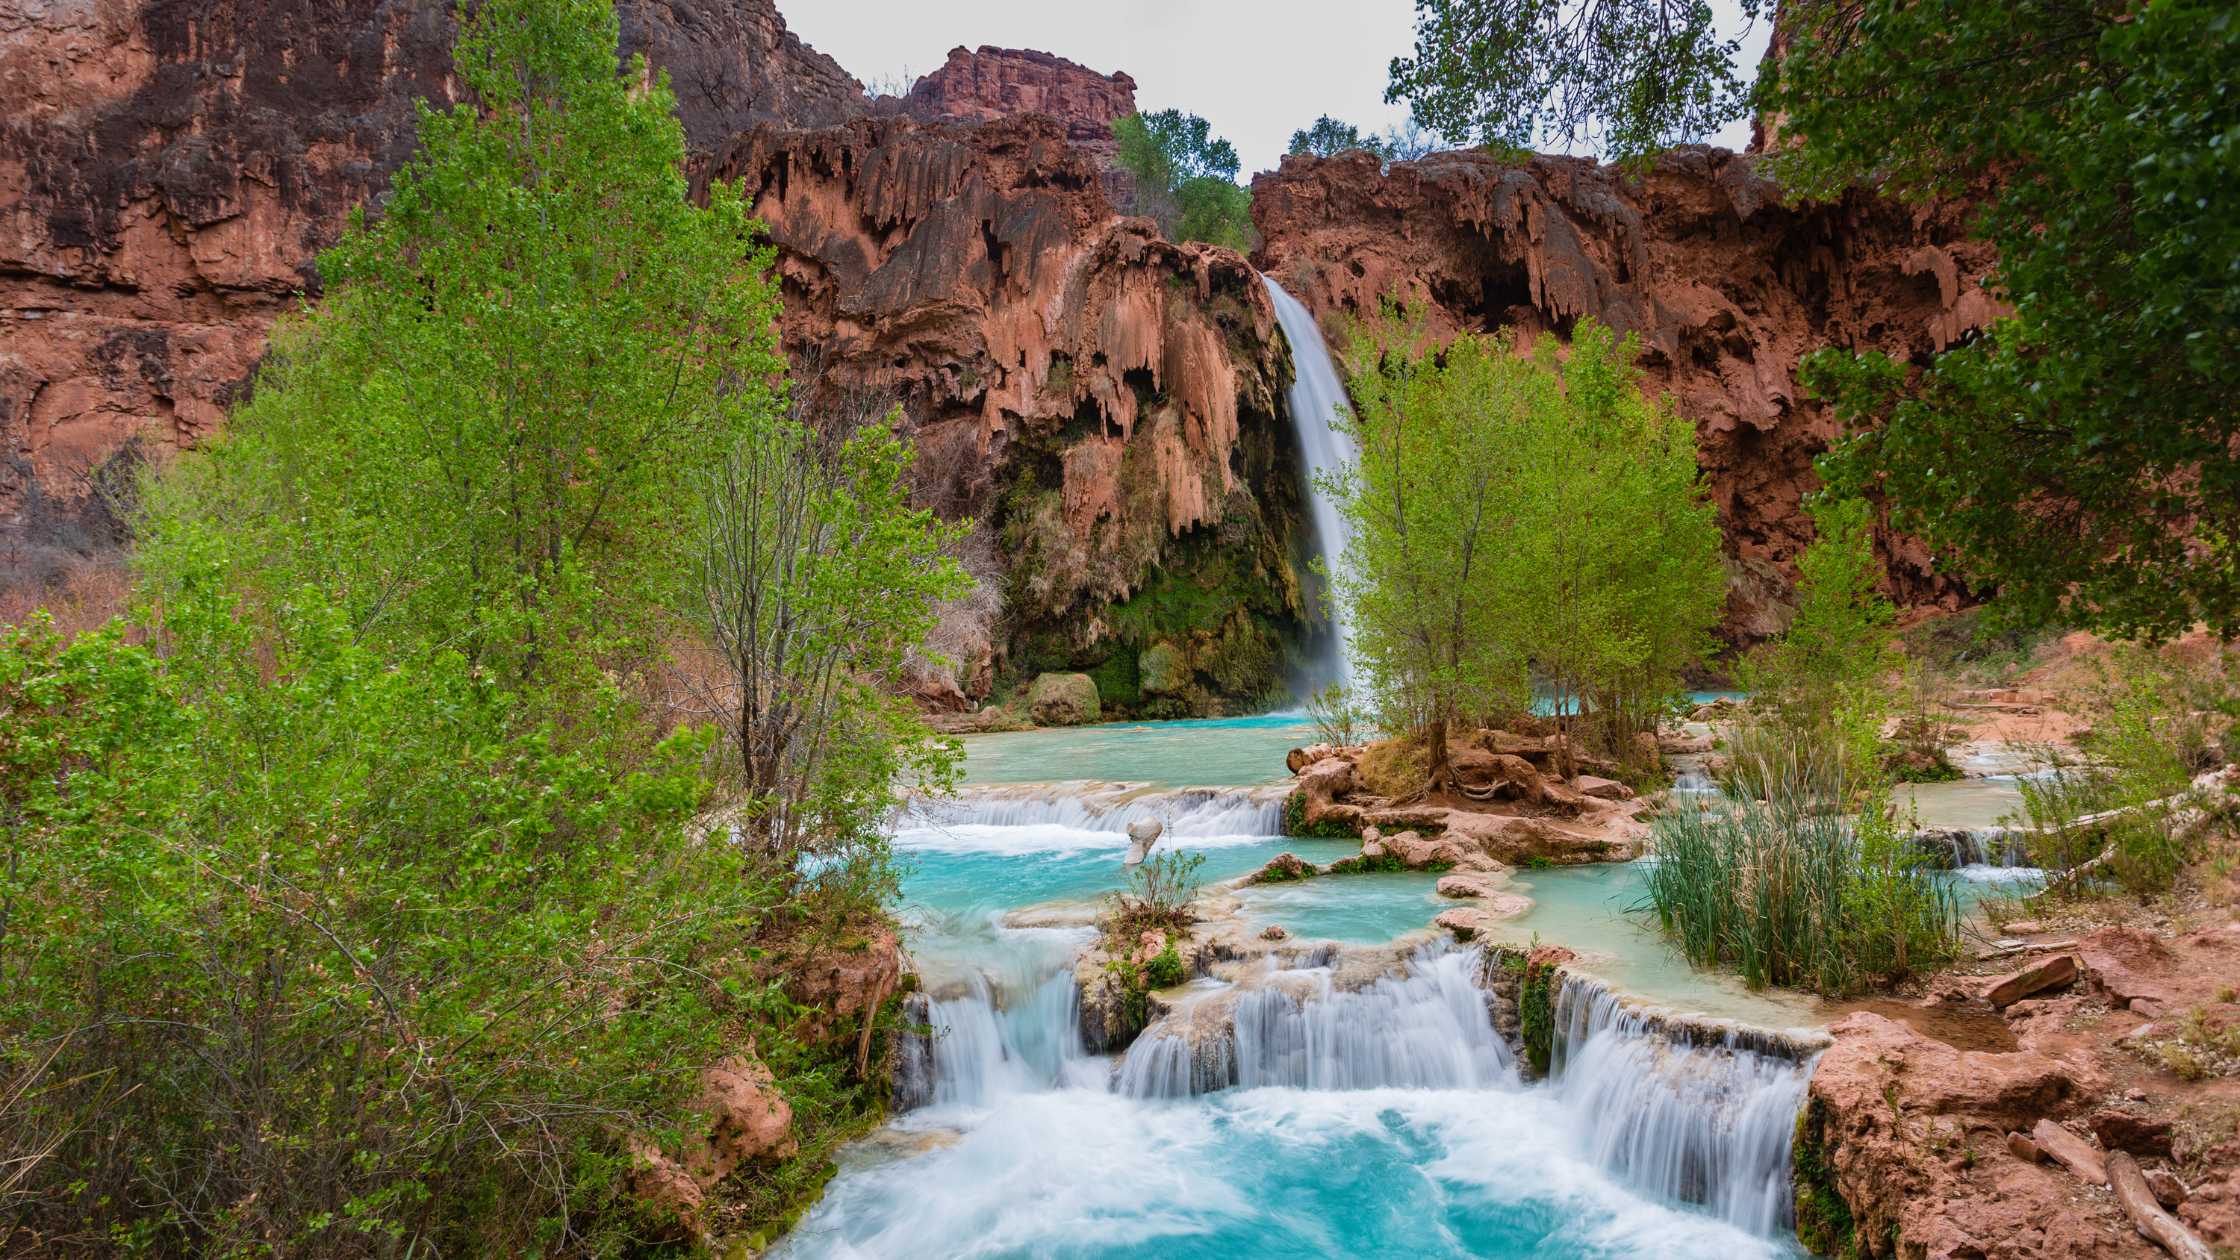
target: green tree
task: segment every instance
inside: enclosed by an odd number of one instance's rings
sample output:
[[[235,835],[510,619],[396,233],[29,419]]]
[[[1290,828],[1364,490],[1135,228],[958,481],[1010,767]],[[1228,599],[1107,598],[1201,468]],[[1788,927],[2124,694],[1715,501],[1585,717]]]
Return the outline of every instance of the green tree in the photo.
[[[1533,526],[1519,542],[1531,550],[1522,593],[1534,612],[1524,628],[1535,664],[1554,691],[1559,721],[1591,721],[1602,746],[1632,762],[1635,734],[1652,728],[1687,668],[1704,660],[1727,595],[1721,533],[1701,483],[1693,424],[1642,394],[1637,343],[1590,319],[1579,324],[1567,357],[1556,359],[1552,339],[1543,340],[1536,363],[1560,382],[1563,400],[1558,416],[1539,418],[1527,428],[1526,488],[1534,503]]]
[[[1999,248],[1992,283],[2014,313],[1920,369],[1879,355],[1825,351],[1808,361],[1803,380],[1857,429],[1822,465],[1835,486],[1885,498],[1895,525],[1947,549],[1970,579],[1996,588],[2006,616],[2165,636],[2204,621],[2225,635],[2240,633],[2240,410],[2229,402],[2240,385],[2240,186],[2239,14],[2215,0],[2033,0],[1991,8],[1892,0],[1853,5],[1814,0],[1785,17],[1793,45],[1762,89],[1765,108],[1782,116],[1778,175],[1803,195],[1833,196],[1860,179],[1902,195],[1977,198],[1976,231]]]
[[[1748,94],[1735,65],[1741,39],[1718,31],[1713,7],[1702,0],[1417,0],[1414,53],[1391,61],[1386,101],[1407,103],[1420,124],[1452,139],[1521,151],[1543,141],[1601,143],[1613,157],[1635,157],[1708,134],[1742,114]],[[1740,0],[1741,15],[1752,22],[1771,11],[1769,0]]]
[[[1250,191],[1234,182],[1240,165],[1230,142],[1211,135],[1210,124],[1202,117],[1172,109],[1146,114],[1133,114],[1112,123],[1118,146],[1118,163],[1135,178],[1139,210],[1157,220],[1170,238],[1179,242],[1198,241],[1243,251],[1251,249],[1256,238],[1250,216]]]
[[[941,750],[879,743],[902,728],[856,717],[838,726],[821,772],[789,762],[776,790],[813,800],[820,825],[856,827],[817,855],[841,858],[844,899],[816,901],[792,850],[759,850],[710,818],[714,730],[662,731],[631,674],[683,627],[675,609],[709,537],[703,509],[729,458],[816,441],[774,407],[784,384],[772,343],[775,296],[736,189],[690,205],[669,89],[640,62],[617,74],[617,18],[604,0],[485,0],[462,24],[455,70],[472,104],[421,116],[423,142],[379,224],[360,218],[322,263],[330,295],[291,326],[227,434],[152,478],[143,533],[144,602],[130,621],[66,644],[39,625],[0,638],[0,1131],[0,1198],[30,1239],[107,1254],[315,1257],[643,1254],[677,1224],[648,1220],[630,1177],[639,1140],[674,1145],[694,1124],[699,1070],[751,1047],[791,1102],[802,1156],[727,1178],[720,1207],[746,1233],[787,1218],[839,1139],[882,1106],[878,1074],[851,1067],[882,1013],[809,1020],[787,989],[788,961],[810,931],[855,934],[881,918],[885,849],[862,838],[898,767],[940,768]],[[838,477],[806,499],[744,506],[764,521],[786,507],[829,546],[810,564],[793,548],[784,596],[804,643],[852,639],[824,696],[849,715],[924,628],[920,596],[953,588],[941,530],[903,504],[907,452],[884,426],[836,441]],[[831,655],[781,653],[783,671]]]
[[[1462,337],[1441,349],[1430,346],[1420,319],[1391,312],[1356,330],[1345,354],[1355,409],[1346,421],[1362,458],[1327,484],[1347,515],[1351,536],[1334,585],[1352,611],[1353,650],[1390,726],[1423,732],[1432,788],[1453,791],[1445,741],[1453,723],[1520,713],[1531,704],[1534,669],[1554,682],[1565,714],[1594,713],[1603,737],[1624,753],[1630,735],[1678,685],[1680,670],[1704,657],[1725,596],[1719,532],[1697,475],[1692,425],[1641,396],[1633,342],[1582,320],[1566,363],[1550,337],[1530,356],[1519,355],[1507,337]]]
[[[735,186],[711,187],[704,209],[688,200],[683,136],[666,81],[639,61],[617,74],[612,9],[586,0],[519,0],[482,7],[461,33],[454,60],[467,103],[420,113],[421,152],[400,170],[378,221],[355,211],[341,241],[319,259],[328,297],[281,331],[250,403],[236,410],[226,439],[157,488],[146,563],[158,575],[174,568],[175,540],[194,532],[228,537],[232,580],[256,584],[269,604],[308,584],[330,593],[358,632],[407,651],[455,648],[505,683],[596,687],[602,668],[628,668],[654,655],[698,513],[688,471],[716,465],[749,421],[771,413],[784,366],[775,349],[776,289],[767,276],[770,255]]]
[[[1434,150],[1431,139],[1414,122],[1387,128],[1383,133],[1365,133],[1352,124],[1323,114],[1312,126],[1293,132],[1287,152],[1326,157],[1357,150],[1373,153],[1388,162],[1415,160]]]
[[[740,774],[744,837],[755,851],[786,870],[809,852],[828,870],[875,874],[886,848],[881,829],[905,786],[948,786],[960,756],[954,741],[939,740],[899,689],[905,661],[934,627],[939,601],[964,594],[971,583],[949,552],[970,526],[948,526],[908,503],[908,474],[915,452],[894,430],[896,412],[818,427],[793,419],[757,425],[700,483],[703,513],[691,603],[726,665],[723,689],[710,705]]]
[[[1354,125],[1323,114],[1311,127],[1293,131],[1287,152],[1325,157],[1355,150],[1378,152],[1376,136],[1364,134]]]

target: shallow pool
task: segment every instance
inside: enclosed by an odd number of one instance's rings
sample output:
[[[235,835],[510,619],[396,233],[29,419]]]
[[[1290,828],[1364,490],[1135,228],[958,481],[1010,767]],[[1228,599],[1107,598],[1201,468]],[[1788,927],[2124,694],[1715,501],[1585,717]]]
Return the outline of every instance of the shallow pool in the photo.
[[[1246,920],[1255,925],[1280,924],[1293,938],[1334,940],[1349,943],[1380,943],[1427,927],[1440,911],[1463,903],[1436,895],[1437,874],[1423,872],[1326,875],[1299,881],[1244,887],[1236,893]],[[1291,841],[1291,850],[1309,861],[1328,862],[1313,846],[1330,842]],[[1346,841],[1341,857],[1358,851],[1358,846]]]
[[[1252,717],[1110,724],[963,737],[966,783],[1039,783],[1078,780],[1123,781],[1169,787],[1251,785],[1287,779],[1286,752],[1314,741],[1314,727],[1299,713],[1277,713]]]

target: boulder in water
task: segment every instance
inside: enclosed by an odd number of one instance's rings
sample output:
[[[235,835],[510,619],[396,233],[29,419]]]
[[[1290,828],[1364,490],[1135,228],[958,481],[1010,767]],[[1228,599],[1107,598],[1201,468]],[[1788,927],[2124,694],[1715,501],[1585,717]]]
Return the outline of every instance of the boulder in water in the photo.
[[[1130,840],[1130,846],[1123,863],[1128,866],[1138,865],[1147,859],[1152,849],[1163,832],[1163,823],[1157,818],[1140,818],[1129,823],[1126,830]]]
[[[1029,690],[1027,701],[1028,709],[1036,721],[1044,725],[1061,726],[1095,723],[1101,716],[1100,700],[1094,680],[1084,673],[1044,673],[1036,677]]]
[[[1250,876],[1246,882],[1250,884],[1261,884],[1293,882],[1314,877],[1319,873],[1316,867],[1291,853],[1284,852],[1269,860],[1261,869]]]

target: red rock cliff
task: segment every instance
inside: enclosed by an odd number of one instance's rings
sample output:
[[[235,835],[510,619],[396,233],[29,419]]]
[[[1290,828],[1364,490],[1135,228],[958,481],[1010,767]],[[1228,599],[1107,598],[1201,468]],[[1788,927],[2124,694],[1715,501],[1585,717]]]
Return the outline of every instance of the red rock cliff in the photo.
[[[1283,682],[1285,647],[1309,621],[1297,567],[1298,476],[1280,403],[1289,368],[1263,288],[1238,254],[1162,241],[1148,220],[1117,216],[1100,188],[1098,165],[1053,118],[1029,115],[966,128],[883,118],[813,132],[761,127],[719,150],[700,179],[741,180],[780,248],[787,346],[799,360],[818,363],[818,387],[838,393],[869,390],[901,402],[917,437],[921,497],[944,513],[981,522],[995,557],[986,574],[1009,601],[1001,622],[986,616],[971,636],[962,690],[984,694],[992,665],[1023,677],[1047,668],[1093,670],[1107,706],[1149,712],[1201,711],[1258,699]],[[1138,659],[1163,643],[1185,666],[1146,681]]]
[[[216,426],[261,355],[267,328],[298,291],[317,292],[314,255],[335,238],[347,209],[376,197],[412,147],[415,99],[448,102],[452,7],[448,0],[37,0],[0,8],[0,343],[0,547],[13,581],[38,581],[65,558],[83,475],[135,435],[158,446],[190,443]],[[670,71],[688,136],[701,149],[756,121],[830,124],[865,112],[861,85],[786,31],[771,0],[624,0],[618,8],[624,46]]]
[[[955,47],[942,67],[918,79],[900,105],[909,116],[930,122],[982,122],[1029,113],[1045,114],[1064,124],[1069,141],[1104,155],[1112,152],[1111,123],[1136,111],[1133,79],[1123,72],[1105,76],[1077,63],[1042,51],[983,46],[976,51]]]
[[[1701,455],[1727,534],[1734,594],[1727,630],[1738,639],[1766,635],[1786,624],[1792,559],[1810,536],[1799,498],[1816,485],[1809,464],[1835,434],[1834,419],[1795,385],[1799,357],[1823,345],[1882,349],[1901,357],[1925,357],[1987,321],[1995,309],[1980,283],[1991,257],[1986,246],[1965,237],[1961,213],[1949,207],[1912,207],[1856,194],[1829,205],[1786,205],[1747,156],[1692,145],[1665,155],[1639,180],[1588,160],[1542,156],[1518,166],[1478,152],[1445,153],[1383,169],[1362,152],[1325,159],[1294,157],[1254,181],[1254,214],[1264,242],[1255,259],[1324,320],[1371,311],[1386,294],[1422,302],[1445,329],[1565,335],[1582,315],[1640,336],[1649,383],[1698,424]],[[1953,590],[1909,539],[1884,538],[1895,595],[1915,603],[1952,597]]]

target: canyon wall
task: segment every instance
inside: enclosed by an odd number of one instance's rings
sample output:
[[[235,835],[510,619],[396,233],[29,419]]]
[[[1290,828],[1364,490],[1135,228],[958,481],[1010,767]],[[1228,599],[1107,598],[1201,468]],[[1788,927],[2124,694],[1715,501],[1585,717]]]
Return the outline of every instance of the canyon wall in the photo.
[[[1383,168],[1366,152],[1321,159],[1295,156],[1254,180],[1254,216],[1264,240],[1254,260],[1315,311],[1330,333],[1390,296],[1421,305],[1443,332],[1513,329],[1523,343],[1548,332],[1563,337],[1582,316],[1639,336],[1648,383],[1697,424],[1702,462],[1727,535],[1732,591],[1726,633],[1738,642],[1774,633],[1787,624],[1794,557],[1811,535],[1800,497],[1816,486],[1810,462],[1837,433],[1834,417],[1799,389],[1794,375],[1801,356],[1823,345],[1881,349],[1901,358],[1924,358],[1987,322],[1996,309],[1980,283],[1990,261],[1988,247],[1965,236],[1963,211],[1944,205],[1911,206],[1856,194],[1828,205],[1787,205],[1747,155],[1691,145],[1664,155],[1638,177],[1583,159],[1537,156],[1520,165],[1479,152],[1444,153]],[[1892,594],[1911,605],[1956,600],[1960,594],[1917,543],[1884,534]]]
[[[1117,712],[1183,713],[1242,707],[1281,693],[1290,651],[1317,620],[1302,595],[1297,474],[1279,409],[1288,364],[1261,289],[1240,257],[1162,242],[1147,222],[1120,218],[1107,195],[1110,120],[1133,110],[1133,81],[1033,51],[960,49],[901,101],[874,102],[840,67],[791,35],[770,0],[621,0],[622,47],[669,72],[700,180],[745,178],[781,252],[786,340],[828,411],[872,392],[901,403],[923,452],[918,471],[922,500],[980,525],[973,560],[988,590],[952,613],[942,647],[959,662],[922,680],[928,699],[955,707],[1042,668],[1092,671]],[[252,376],[273,320],[320,285],[314,262],[354,205],[374,204],[414,143],[414,101],[451,102],[449,0],[37,0],[0,17],[0,312],[0,586],[36,591],[124,541],[103,470],[212,434]]]
[[[941,649],[957,663],[921,679],[927,699],[956,708],[1053,669],[1094,673],[1108,707],[1128,715],[1223,711],[1270,697],[1323,624],[1303,589],[1302,487],[1281,403],[1290,368],[1263,293],[1237,254],[1161,241],[1150,222],[1125,216],[1126,184],[1111,167],[1109,123],[1134,107],[1133,81],[1038,52],[960,48],[903,96],[873,100],[837,65],[790,35],[770,0],[621,0],[623,44],[671,73],[698,181],[743,179],[779,250],[786,338],[820,411],[836,418],[870,396],[898,402],[918,445],[921,500],[976,525],[972,561],[985,589],[945,620]],[[313,261],[353,206],[377,201],[413,142],[413,101],[450,102],[451,7],[444,0],[36,0],[0,16],[0,555],[9,589],[35,589],[123,540],[101,483],[124,451],[161,452],[208,436],[251,377],[273,319],[320,284]],[[1583,160],[1449,153],[1384,168],[1366,154],[1291,159],[1254,182],[1262,265],[1333,328],[1392,293],[1424,302],[1445,328],[1563,334],[1584,314],[1640,335],[1651,381],[1695,421],[1728,536],[1736,594],[1727,629],[1738,641],[1776,631],[1786,617],[1791,561],[1809,533],[1798,506],[1833,420],[1794,386],[1797,357],[1819,344],[1875,346],[1919,358],[1987,319],[1983,247],[1964,239],[1957,211],[1853,199],[1831,206],[1787,206],[1739,155],[1683,148],[1635,179]],[[1888,538],[1895,594],[1917,603],[1955,597],[1916,546]]]
[[[1101,166],[1058,119],[1031,114],[970,126],[935,126],[884,117],[817,131],[760,127],[718,150],[699,179],[741,181],[779,249],[787,344],[828,409],[867,395],[899,403],[918,444],[920,501],[980,525],[983,581],[1003,592],[1004,616],[984,607],[946,645],[962,669],[927,690],[952,706],[1043,670],[1090,671],[1107,708],[1129,713],[1209,712],[1280,697],[1294,648],[1317,620],[1303,592],[1298,462],[1281,409],[1290,364],[1258,277],[1235,252],[1163,241],[1149,220],[1117,216],[1101,188]]]
[[[30,0],[0,8],[0,397],[0,553],[11,585],[39,585],[88,551],[116,544],[87,480],[130,441],[154,449],[189,444],[214,430],[254,370],[272,321],[301,294],[319,292],[314,256],[336,238],[349,208],[376,199],[413,147],[416,100],[450,103],[451,0]],[[829,124],[865,112],[861,87],[836,64],[791,36],[769,0],[625,0],[617,7],[624,48],[670,71],[688,136],[701,149],[759,121]]]

